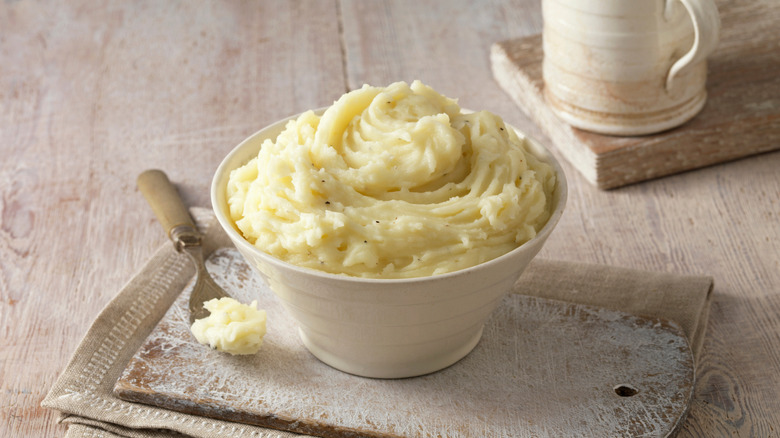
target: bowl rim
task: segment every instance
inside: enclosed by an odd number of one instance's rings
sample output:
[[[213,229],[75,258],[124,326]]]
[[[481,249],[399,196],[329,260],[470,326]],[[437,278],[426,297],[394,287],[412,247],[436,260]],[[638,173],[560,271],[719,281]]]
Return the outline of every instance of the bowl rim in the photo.
[[[476,265],[445,273],[418,277],[402,278],[384,278],[360,277],[343,274],[336,274],[296,265],[277,258],[261,250],[250,243],[242,236],[219,206],[219,192],[223,186],[222,181],[226,179],[234,168],[227,168],[235,156],[243,153],[245,148],[264,132],[281,126],[307,112],[305,111],[267,124],[237,144],[222,160],[215,171],[211,181],[210,196],[212,209],[220,226],[234,244],[241,247],[267,262],[287,270],[291,270],[306,276],[318,278],[325,281],[338,281],[365,284],[387,284],[398,285],[436,281],[467,275],[503,262],[534,242],[547,238],[561,218],[568,200],[568,181],[558,159],[540,142],[514,126],[505,122],[505,126],[514,130],[517,135],[530,143],[532,152],[536,157],[553,166],[557,176],[554,191],[558,198],[556,205],[547,222],[535,236],[512,250],[499,256]],[[329,107],[310,110],[319,116]],[[469,113],[474,112],[461,107],[461,112]]]

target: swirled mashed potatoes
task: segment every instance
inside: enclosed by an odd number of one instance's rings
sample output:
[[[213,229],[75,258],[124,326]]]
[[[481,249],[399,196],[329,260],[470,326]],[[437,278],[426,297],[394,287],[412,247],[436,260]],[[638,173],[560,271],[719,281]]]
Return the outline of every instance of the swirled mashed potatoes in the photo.
[[[289,122],[275,141],[265,140],[257,157],[231,173],[227,189],[230,215],[245,238],[266,253],[296,265],[334,273],[377,278],[404,278],[442,274],[476,265],[507,253],[535,236],[550,217],[551,194],[555,185],[555,171],[528,151],[525,140],[504,125],[502,119],[486,111],[464,114],[455,100],[443,96],[417,80],[410,86],[402,81],[383,88],[368,86],[345,94],[320,116],[310,111]]]

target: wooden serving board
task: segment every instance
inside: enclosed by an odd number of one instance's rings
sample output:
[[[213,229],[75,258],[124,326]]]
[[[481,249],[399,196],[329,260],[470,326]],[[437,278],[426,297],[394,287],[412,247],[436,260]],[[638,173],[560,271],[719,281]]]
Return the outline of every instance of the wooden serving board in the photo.
[[[574,128],[557,118],[547,105],[543,95],[542,63],[543,55],[541,34],[494,44],[491,51],[491,63],[495,79],[551,140],[557,150],[591,183],[602,189],[608,189],[769,151],[780,149],[780,35],[780,3],[775,0],[749,0],[740,2],[719,3],[722,25],[719,47],[708,59],[708,100],[703,110],[693,119],[680,127],[658,134],[634,137],[622,137],[594,134]]]
[[[118,397],[186,413],[326,437],[539,437],[672,436],[686,415],[694,384],[694,363],[687,340],[675,324],[657,319],[647,319],[604,309],[511,294],[487,322],[481,342],[467,357],[443,371],[415,378],[390,380],[364,378],[342,373],[318,361],[302,345],[295,324],[260,278],[255,276],[235,249],[218,249],[206,263],[215,280],[241,301],[256,299],[268,313],[268,332],[260,353],[250,356],[229,356],[198,344],[188,331],[186,304],[192,283],[183,292],[127,366],[113,390]]]

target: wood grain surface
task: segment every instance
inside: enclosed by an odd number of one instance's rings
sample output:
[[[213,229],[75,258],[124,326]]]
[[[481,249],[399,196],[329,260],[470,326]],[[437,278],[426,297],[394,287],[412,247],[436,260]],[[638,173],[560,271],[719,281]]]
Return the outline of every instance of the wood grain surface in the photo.
[[[349,88],[418,78],[470,108],[491,110],[543,142],[548,140],[492,79],[488,54],[492,43],[542,32],[539,1],[394,1],[132,2],[75,0],[66,2],[21,0],[0,3],[0,437],[63,436],[56,413],[40,408],[41,401],[97,313],[166,238],[134,184],[143,168],[163,168],[178,183],[188,205],[208,206],[208,185],[219,160],[239,141],[270,122],[304,110],[327,105]],[[780,435],[780,199],[780,153],[774,152],[606,192],[594,188],[570,164],[564,164],[571,185],[567,211],[539,257],[619,265],[650,270],[709,275],[715,278],[714,301],[690,413],[680,437],[771,437]],[[768,23],[723,22],[723,35],[775,31],[780,25],[775,17]],[[761,1],[719,1],[719,7],[732,13],[761,18]],[[736,68],[729,77],[735,84],[747,79],[746,73]]]
[[[694,384],[694,357],[681,326],[662,319],[639,317],[623,312],[511,293],[486,323],[480,343],[468,356],[442,371],[418,377],[402,379],[370,379],[344,373],[327,366],[310,354],[299,337],[298,324],[290,318],[279,318],[287,313],[280,301],[235,248],[219,248],[206,262],[208,272],[230,295],[245,303],[256,299],[269,315],[269,330],[258,355],[229,356],[194,342],[188,322],[188,300],[195,282],[191,281],[134,355],[113,388],[119,398],[184,413],[331,438],[365,437],[384,438],[558,437],[573,436],[605,437],[634,435],[667,437],[677,432],[688,411]],[[188,273],[160,272],[157,278],[171,276],[189,277]]]

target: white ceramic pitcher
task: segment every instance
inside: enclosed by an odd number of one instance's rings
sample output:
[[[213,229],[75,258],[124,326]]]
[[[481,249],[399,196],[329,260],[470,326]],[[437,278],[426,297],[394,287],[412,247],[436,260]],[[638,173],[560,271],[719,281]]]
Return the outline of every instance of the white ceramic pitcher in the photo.
[[[706,100],[706,58],[716,46],[720,27],[718,11],[712,0],[542,0],[544,27],[543,35],[545,96],[549,105],[559,117],[575,127],[599,133],[615,135],[640,135],[658,132],[675,127],[694,117],[702,108]]]

